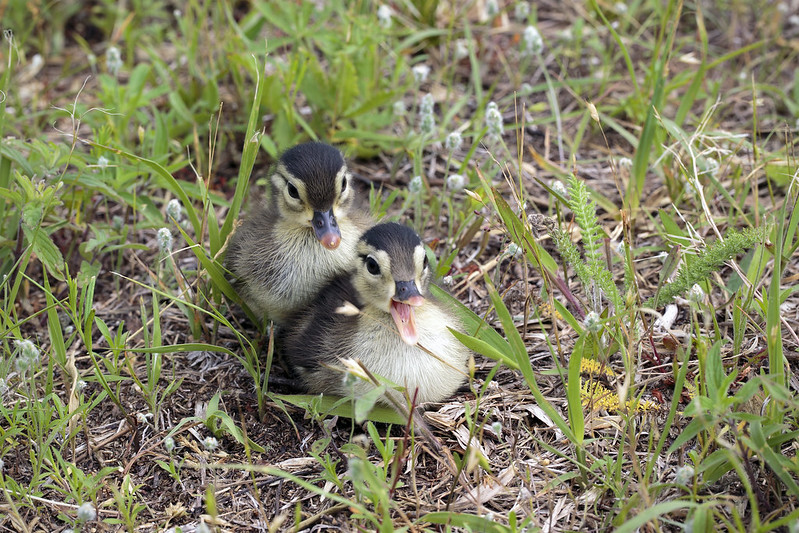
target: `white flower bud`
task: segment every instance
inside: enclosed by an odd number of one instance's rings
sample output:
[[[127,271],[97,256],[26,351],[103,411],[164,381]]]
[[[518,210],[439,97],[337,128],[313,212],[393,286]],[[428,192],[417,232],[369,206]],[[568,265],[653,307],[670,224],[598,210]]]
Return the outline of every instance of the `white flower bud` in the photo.
[[[510,243],[506,250],[506,255],[513,258],[517,258],[521,256],[523,252],[523,249],[515,243]]]
[[[165,255],[171,253],[173,245],[173,239],[171,231],[167,228],[164,227],[159,229],[157,233],[157,239],[160,252]]]
[[[377,11],[377,17],[380,25],[383,29],[387,29],[391,27],[392,22],[393,11],[389,5],[381,4]]]
[[[412,72],[414,77],[415,82],[418,84],[425,82],[427,79],[431,70],[430,67],[425,64],[417,64],[412,68]]]
[[[498,109],[496,102],[489,102],[486,108],[485,122],[488,131],[488,135],[495,138],[499,138],[503,134],[504,128],[504,124],[502,116]]]
[[[691,482],[694,476],[694,469],[689,465],[684,465],[679,467],[675,473],[674,479],[674,483],[680,485],[686,485]]]
[[[454,132],[449,133],[445,141],[445,148],[451,152],[460,148],[462,144],[463,139],[461,133],[457,131],[452,131]]]
[[[415,194],[418,193],[422,190],[423,186],[423,181],[421,176],[417,175],[412,178],[408,185],[408,191]]]
[[[564,198],[569,199],[569,193],[567,188],[565,184],[557,179],[554,179],[550,181],[549,185],[552,190]]]
[[[112,76],[116,77],[123,64],[120,51],[117,47],[111,45],[106,51],[106,64],[108,71]]]
[[[428,114],[432,114],[434,111],[434,101],[433,97],[431,93],[426,93],[422,98],[420,104],[419,111],[420,115]]]
[[[705,297],[705,293],[701,286],[697,284],[694,284],[689,291],[687,296],[690,301],[697,304],[701,303]]]
[[[91,521],[95,520],[97,515],[96,510],[92,503],[88,502],[84,502],[78,509],[77,513],[77,517],[78,521],[82,523]]]
[[[166,212],[168,219],[173,219],[177,222],[180,222],[182,215],[182,206],[179,200],[173,197],[167,204],[166,208]]]
[[[447,177],[446,184],[447,182],[447,188],[453,192],[462,190],[466,184],[466,179],[464,175],[458,174],[452,174]]]
[[[539,32],[535,26],[529,25],[524,30],[522,38],[522,50],[521,52],[523,56],[528,56],[540,54],[543,50],[544,47],[542,38]]]
[[[522,0],[515,5],[514,12],[514,17],[517,21],[521,22],[525,22],[529,16],[530,10],[530,6],[526,0]]]
[[[590,311],[586,316],[584,320],[584,326],[586,329],[588,331],[595,334],[599,332],[602,327],[601,320],[599,316],[595,311]]]
[[[421,101],[419,109],[420,123],[420,131],[424,134],[434,134],[435,129],[434,101],[431,93],[426,93]]]
[[[454,43],[454,57],[457,62],[469,56],[469,51],[467,43],[464,39],[457,39]]]
[[[497,434],[497,436],[501,438],[502,432],[502,424],[498,421],[496,421],[492,423],[492,427],[493,431]]]
[[[214,451],[218,446],[218,440],[214,437],[212,436],[208,436],[210,437],[206,437],[203,441],[203,446],[209,451]]]

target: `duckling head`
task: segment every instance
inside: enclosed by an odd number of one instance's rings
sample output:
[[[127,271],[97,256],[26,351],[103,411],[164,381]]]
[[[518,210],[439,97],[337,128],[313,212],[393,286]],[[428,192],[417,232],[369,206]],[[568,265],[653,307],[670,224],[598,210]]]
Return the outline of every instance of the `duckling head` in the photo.
[[[394,223],[383,223],[375,226],[364,234],[358,244],[359,263],[353,276],[353,283],[366,305],[375,307],[382,311],[390,314],[403,341],[410,345],[415,345],[418,340],[414,309],[425,304],[430,277],[430,270],[422,241],[418,235],[408,227]]]
[[[338,220],[346,216],[352,202],[351,175],[341,153],[335,148],[324,143],[312,142],[298,145],[283,153],[271,177],[273,201],[276,205],[282,220],[292,229],[312,231],[314,235],[324,247],[330,250],[336,249],[341,241],[341,233]]]

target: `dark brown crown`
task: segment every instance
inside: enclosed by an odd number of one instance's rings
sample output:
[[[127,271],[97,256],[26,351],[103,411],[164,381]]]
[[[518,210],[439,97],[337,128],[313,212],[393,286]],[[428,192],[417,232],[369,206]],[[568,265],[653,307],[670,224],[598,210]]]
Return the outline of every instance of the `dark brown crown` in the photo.
[[[280,162],[291,175],[305,183],[309,203],[314,210],[326,211],[331,208],[336,198],[335,179],[337,174],[345,164],[343,157],[339,150],[329,145],[319,142],[309,142],[292,147],[281,155]]]

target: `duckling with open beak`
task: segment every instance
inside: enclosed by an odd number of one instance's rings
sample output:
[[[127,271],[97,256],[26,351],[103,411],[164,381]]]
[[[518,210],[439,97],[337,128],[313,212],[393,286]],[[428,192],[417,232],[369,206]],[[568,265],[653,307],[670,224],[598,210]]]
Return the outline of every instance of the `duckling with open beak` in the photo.
[[[428,292],[431,274],[422,240],[413,230],[397,223],[384,223],[373,227],[362,236],[357,246],[357,258],[354,270],[331,281],[311,304],[295,313],[288,321],[280,339],[284,358],[296,372],[309,392],[343,395],[367,393],[374,385],[363,381],[344,380],[341,361],[347,359],[359,360],[369,371],[405,388],[409,397],[418,403],[442,400],[453,394],[465,379],[469,352],[451,333],[447,327],[460,328],[457,318]],[[394,389],[386,393],[401,398]]]

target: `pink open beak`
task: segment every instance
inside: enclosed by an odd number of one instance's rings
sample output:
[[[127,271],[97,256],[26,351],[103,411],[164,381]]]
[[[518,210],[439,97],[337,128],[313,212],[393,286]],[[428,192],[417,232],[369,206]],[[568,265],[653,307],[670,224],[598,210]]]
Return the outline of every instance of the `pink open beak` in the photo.
[[[414,308],[422,305],[426,299],[421,294],[415,294],[403,302],[392,299],[390,307],[390,312],[395,324],[402,339],[407,345],[416,345],[418,341],[418,333],[415,322],[415,317]]]

